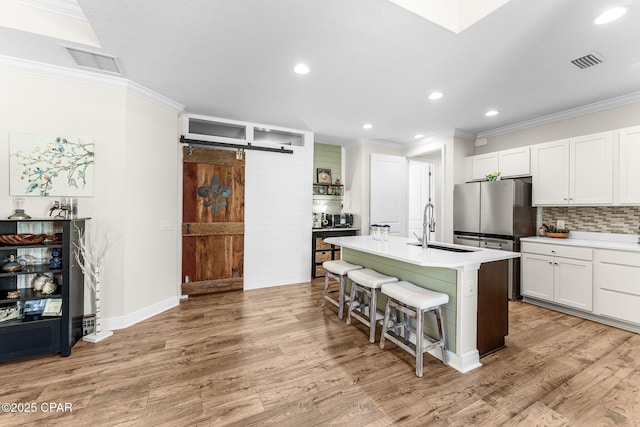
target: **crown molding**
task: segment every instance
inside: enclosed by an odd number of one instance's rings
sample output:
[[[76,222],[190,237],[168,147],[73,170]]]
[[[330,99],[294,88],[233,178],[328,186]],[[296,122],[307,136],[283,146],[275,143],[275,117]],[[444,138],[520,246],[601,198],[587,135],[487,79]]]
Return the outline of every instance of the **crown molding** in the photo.
[[[162,106],[179,114],[185,110],[185,106],[176,102],[165,96],[151,90],[139,84],[129,80],[126,80],[128,89],[150,102]]]
[[[55,13],[86,21],[86,17],[80,6],[76,0],[12,0],[14,2],[41,9],[46,11]]]
[[[176,112],[181,113],[186,107],[139,84],[124,78],[49,64],[13,57],[4,56],[0,55],[0,67],[7,70],[38,75],[56,78],[104,87],[113,89],[128,90],[140,96],[148,101]]]
[[[614,108],[636,103],[640,102],[640,91],[575,108],[529,120],[478,133],[476,138],[481,138],[492,137],[547,124],[559,121],[573,118]]]
[[[446,139],[455,138],[467,139],[472,141],[476,139],[476,134],[468,131],[457,129],[450,130],[427,136],[412,142],[406,145],[407,150],[410,151],[418,149],[423,146],[429,146],[433,144],[441,142]]]

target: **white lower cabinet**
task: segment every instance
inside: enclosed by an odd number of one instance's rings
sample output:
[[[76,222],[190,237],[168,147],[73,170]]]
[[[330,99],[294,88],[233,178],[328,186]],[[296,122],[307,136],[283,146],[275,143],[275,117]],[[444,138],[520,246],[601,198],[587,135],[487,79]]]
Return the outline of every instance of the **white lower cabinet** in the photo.
[[[522,241],[521,276],[521,292],[526,301],[563,311],[592,320],[630,330],[640,333],[640,251],[635,250],[635,243],[630,251],[622,248],[604,249],[601,242],[591,247],[581,244],[576,246],[543,242],[535,238],[528,238]]]
[[[522,242],[522,273],[522,295],[590,312],[593,308],[593,251],[587,248],[560,246],[551,244]]]
[[[522,253],[521,264],[522,277],[521,284],[521,291],[522,295],[543,300],[552,302],[554,298],[554,285],[555,279],[554,274],[553,257],[543,255],[527,253]]]
[[[564,258],[556,258],[554,266],[555,268],[555,277],[554,300],[556,303],[587,311],[592,311],[593,307],[593,262]]]
[[[594,286],[596,294],[595,314],[634,323],[640,323],[640,253],[608,250],[596,250]]]

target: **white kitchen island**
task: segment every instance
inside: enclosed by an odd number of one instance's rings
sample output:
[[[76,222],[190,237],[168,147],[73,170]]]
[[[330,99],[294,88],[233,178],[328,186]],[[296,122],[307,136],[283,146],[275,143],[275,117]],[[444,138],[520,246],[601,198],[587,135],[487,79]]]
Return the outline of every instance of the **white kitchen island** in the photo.
[[[499,283],[504,292],[499,295],[504,308],[500,316],[508,316],[506,299],[509,273],[508,260],[520,257],[520,253],[449,244],[437,242],[429,243],[451,248],[467,249],[472,252],[455,252],[412,245],[415,239],[390,236],[388,241],[375,240],[370,236],[326,238],[325,242],[342,246],[342,258],[349,262],[364,266],[432,290],[449,294],[449,302],[444,309],[447,332],[447,343],[450,366],[461,372],[466,372],[481,366],[478,348],[478,299],[479,273],[485,271],[481,285],[489,289],[492,282]],[[484,302],[496,299],[486,292]],[[429,318],[429,324],[425,323],[425,332],[432,329]],[[382,294],[379,309],[387,301]],[[440,358],[439,351],[430,352],[435,357]]]

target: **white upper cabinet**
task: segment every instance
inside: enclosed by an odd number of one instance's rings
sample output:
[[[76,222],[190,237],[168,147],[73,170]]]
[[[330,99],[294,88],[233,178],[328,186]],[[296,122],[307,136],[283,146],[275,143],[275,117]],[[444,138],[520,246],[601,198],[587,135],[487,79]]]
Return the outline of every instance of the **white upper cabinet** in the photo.
[[[506,178],[524,176],[529,176],[531,171],[530,166],[530,149],[528,146],[519,148],[500,151],[467,157],[465,161],[466,172],[465,179],[467,182],[474,181],[481,181],[485,180],[487,175],[495,172],[499,172],[501,178]]]
[[[485,180],[487,175],[495,172],[499,172],[499,156],[497,152],[479,155],[466,157],[466,180],[469,181]]]
[[[569,203],[574,204],[592,205],[605,204],[611,204],[613,200],[613,132],[604,132],[570,139],[570,162],[569,167],[570,181]]]
[[[528,176],[531,174],[530,161],[530,146],[523,147],[507,150],[499,151],[499,171],[502,177],[509,177]]]
[[[532,201],[533,205],[558,205],[567,204],[569,197],[569,175],[568,171],[569,159],[569,139],[536,145],[531,148],[532,190]]]
[[[532,197],[534,205],[604,205],[613,203],[613,132],[606,132],[536,145],[531,148],[531,156],[533,193]]]
[[[617,166],[614,175],[616,203],[625,204],[640,204],[640,169],[638,160],[640,159],[640,126],[636,126],[619,130],[618,134],[617,149],[617,161],[613,164]]]
[[[282,146],[302,147],[309,144],[312,133],[291,129],[212,117],[192,114],[185,114],[182,118],[183,136],[187,139],[225,143],[236,145],[256,144],[258,146],[277,148],[285,148]]]

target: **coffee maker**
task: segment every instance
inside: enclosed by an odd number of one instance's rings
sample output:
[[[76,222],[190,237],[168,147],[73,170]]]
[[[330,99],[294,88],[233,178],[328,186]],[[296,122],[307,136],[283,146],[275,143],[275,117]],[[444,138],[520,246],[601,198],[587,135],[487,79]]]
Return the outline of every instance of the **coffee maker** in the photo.
[[[349,227],[353,227],[354,221],[354,217],[352,213],[344,213],[346,226]]]

